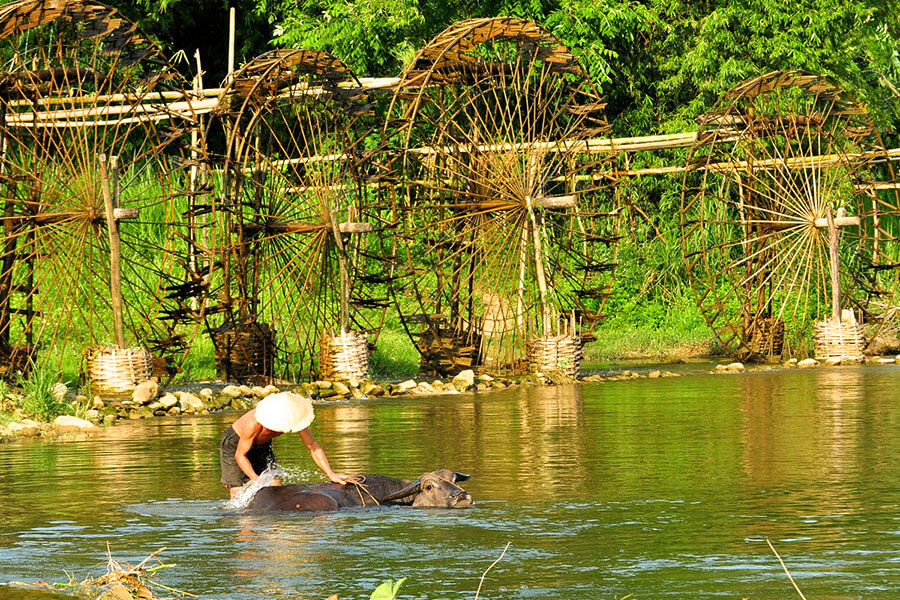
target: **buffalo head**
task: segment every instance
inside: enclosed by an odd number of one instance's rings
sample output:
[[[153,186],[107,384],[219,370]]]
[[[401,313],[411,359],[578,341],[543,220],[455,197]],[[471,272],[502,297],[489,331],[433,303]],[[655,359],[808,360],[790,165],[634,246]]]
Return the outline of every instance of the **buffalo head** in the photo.
[[[419,478],[402,489],[383,498],[383,500],[405,500],[404,504],[420,508],[469,508],[474,506],[474,501],[470,494],[455,483],[469,479],[469,475],[443,469],[437,471],[423,474]]]

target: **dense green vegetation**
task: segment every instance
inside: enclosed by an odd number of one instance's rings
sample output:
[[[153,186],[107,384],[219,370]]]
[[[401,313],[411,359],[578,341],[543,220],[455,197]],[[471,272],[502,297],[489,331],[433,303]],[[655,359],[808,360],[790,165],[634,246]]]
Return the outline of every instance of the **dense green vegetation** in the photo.
[[[889,147],[895,145],[900,115],[900,57],[897,43],[900,21],[897,3],[868,0],[778,1],[584,0],[462,2],[421,0],[241,0],[237,4],[239,62],[275,46],[324,49],[347,61],[361,76],[396,76],[428,40],[454,22],[467,18],[507,15],[534,19],[564,41],[576,54],[607,99],[607,116],[615,136],[634,136],[688,131],[695,127],[696,117],[714,106],[721,94],[747,78],[777,69],[802,69],[828,76],[868,108]],[[684,344],[699,351],[714,350],[692,296],[680,259],[678,207],[682,198],[680,175],[647,176],[623,183],[629,234],[624,237],[604,343],[592,351],[598,358],[631,354],[658,355]],[[163,0],[113,1],[128,16],[135,19],[170,51],[190,54],[199,46],[206,70],[205,85],[213,85],[224,76],[228,3],[223,0]],[[628,157],[634,167],[680,164],[685,150],[638,154]],[[187,70],[192,60],[180,63]]]

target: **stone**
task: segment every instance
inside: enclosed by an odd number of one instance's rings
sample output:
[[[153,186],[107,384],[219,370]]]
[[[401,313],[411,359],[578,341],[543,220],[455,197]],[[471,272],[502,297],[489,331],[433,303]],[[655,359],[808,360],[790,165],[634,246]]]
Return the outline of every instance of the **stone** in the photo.
[[[895,362],[896,364],[900,364],[900,355],[897,355],[895,358]]]
[[[33,437],[40,434],[40,427],[14,421],[7,424],[6,428],[8,432],[16,436]]]
[[[203,397],[213,397],[214,393],[212,389],[208,387],[204,387],[206,388],[202,388],[199,392],[199,395]]]
[[[503,389],[507,388],[507,384],[501,381],[494,381],[492,385],[493,389]]]
[[[163,411],[167,410],[167,407],[164,407],[160,401],[154,401],[146,405],[147,408],[155,412],[159,411]]]
[[[728,364],[726,368],[727,368],[728,372],[743,372],[746,370],[744,365],[740,362],[735,362]]]
[[[96,422],[101,420],[101,414],[99,410],[95,409],[90,409],[85,412],[85,418],[92,422]]]
[[[877,361],[878,364],[895,364],[895,360],[894,358],[886,357],[879,357]]]
[[[410,379],[400,383],[395,386],[397,390],[401,393],[407,392],[417,387],[418,385],[416,381],[412,379]]]
[[[678,377],[681,375],[675,372],[667,371],[663,373],[663,377]]]
[[[319,398],[324,399],[330,398],[336,396],[337,392],[333,389],[330,385],[328,388],[319,388]]]
[[[807,358],[797,363],[797,367],[802,368],[807,368],[814,367],[818,365],[818,361],[812,358]]]
[[[484,373],[479,375],[479,380],[483,382],[493,382],[494,378],[488,374]]]
[[[378,385],[374,385],[368,392],[364,392],[367,396],[372,397],[381,397],[385,395],[385,391],[382,387]]]
[[[436,392],[440,392],[444,391],[445,387],[445,385],[442,381],[438,380],[433,380],[430,385]]]
[[[717,364],[715,367],[715,371],[720,372],[727,372],[727,365],[723,364]]]
[[[662,375],[661,371],[657,370],[655,370],[648,373],[648,378],[660,378]]]
[[[104,425],[110,425],[114,423],[117,419],[118,418],[114,415],[105,415],[102,421]]]
[[[437,390],[430,384],[426,382],[419,382],[416,388],[416,392],[425,395],[432,395],[437,393]]]
[[[179,406],[173,406],[166,411],[166,415],[167,414],[171,416],[176,416],[181,414],[182,412]]]
[[[299,385],[302,391],[301,394],[307,396],[311,398],[316,398],[319,394],[319,390],[318,386],[312,383],[308,382],[303,382]]]
[[[346,396],[350,395],[350,388],[345,384],[341,382],[335,381],[337,382],[333,382],[333,389],[337,395]]]
[[[260,386],[255,386],[251,388],[252,395],[257,398],[262,399],[271,394],[270,393],[267,388]]]
[[[159,389],[159,385],[156,381],[151,380],[140,383],[136,386],[132,393],[132,399],[135,404],[140,405],[144,405],[149,403],[157,397]]]
[[[272,384],[268,384],[270,385],[265,386],[265,388],[269,393],[270,394],[279,393],[281,390],[276,386]]]
[[[364,383],[360,389],[363,393],[368,396],[374,396],[373,392],[378,386],[374,383],[370,381]]]
[[[53,425],[60,431],[79,431],[93,428],[96,426],[89,421],[70,415],[62,415],[53,420]]]
[[[229,385],[221,390],[221,394],[228,396],[232,398],[240,398],[243,394],[239,387],[233,385]]]
[[[202,413],[205,407],[201,399],[194,395],[185,392],[179,400],[179,406],[183,412],[187,413],[191,412]]]
[[[179,403],[179,400],[174,394],[168,393],[158,399],[158,401],[162,407],[168,410]]]
[[[468,369],[460,372],[453,378],[452,382],[455,389],[461,392],[466,391],[475,387],[475,375],[473,370]]]
[[[348,384],[350,388],[359,388],[360,386],[360,380],[356,376],[352,376],[348,378],[347,383]]]
[[[318,380],[313,383],[321,389],[328,389],[332,388],[332,382],[330,381],[320,381]]]
[[[238,387],[238,388],[241,392],[242,395],[247,396],[251,396],[252,394],[252,389],[247,385],[243,385],[243,384],[239,386]]]
[[[104,408],[105,404],[103,400],[98,396],[94,396],[93,400],[91,405],[93,408],[100,409]]]
[[[50,391],[52,396],[58,401],[63,399],[67,395],[68,391],[68,387],[65,383],[59,382],[50,386]]]
[[[604,379],[601,375],[597,374],[593,374],[587,376],[582,379],[583,382],[587,382],[591,383],[604,381]]]
[[[842,361],[843,360],[839,357],[829,357],[824,360],[824,364],[827,366],[837,366],[841,365]]]
[[[352,387],[351,390],[351,394],[354,399],[365,399],[367,398],[366,394],[361,391],[358,387]]]
[[[476,386],[476,390],[479,391],[484,391],[488,389],[488,385],[484,383],[477,383]]]
[[[238,397],[231,400],[230,404],[233,409],[243,411],[248,410],[250,406],[248,402],[242,398]]]

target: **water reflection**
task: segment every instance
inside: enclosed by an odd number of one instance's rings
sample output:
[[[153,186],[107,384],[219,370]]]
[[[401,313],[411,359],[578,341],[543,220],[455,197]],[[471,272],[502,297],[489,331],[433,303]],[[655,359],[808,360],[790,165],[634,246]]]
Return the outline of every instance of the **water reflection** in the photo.
[[[473,474],[465,486],[479,503],[472,511],[359,510],[332,514],[252,515],[223,512],[217,455],[219,435],[237,414],[122,424],[78,442],[20,443],[0,447],[0,580],[60,580],[64,569],[86,576],[102,562],[107,540],[121,559],[137,561],[161,546],[168,546],[167,559],[180,565],[166,574],[171,585],[221,599],[319,597],[334,593],[358,598],[385,578],[409,577],[405,593],[411,597],[471,598],[480,575],[509,540],[513,547],[489,577],[495,594],[512,598],[551,595],[579,598],[668,595],[791,598],[795,597],[763,539],[771,537],[809,597],[891,598],[900,578],[900,527],[896,518],[900,472],[897,462],[900,397],[895,392],[900,368],[846,367],[726,376],[690,375],[676,379],[620,381],[593,385],[509,389],[499,393],[322,404],[312,428],[337,470],[411,477],[441,467]],[[294,481],[324,480],[296,435],[275,439],[275,453]]]

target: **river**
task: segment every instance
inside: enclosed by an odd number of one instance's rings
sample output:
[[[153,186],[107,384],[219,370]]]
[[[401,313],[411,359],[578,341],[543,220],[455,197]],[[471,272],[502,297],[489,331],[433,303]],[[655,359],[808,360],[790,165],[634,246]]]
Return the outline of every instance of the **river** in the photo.
[[[177,565],[159,572],[160,582],[210,598],[232,599],[321,598],[336,592],[342,598],[366,598],[383,579],[407,577],[399,598],[473,598],[482,574],[510,542],[507,553],[485,577],[480,598],[660,598],[798,598],[767,542],[769,538],[807,598],[896,599],[900,581],[900,391],[900,366],[863,366],[711,375],[708,365],[686,365],[680,377],[513,389],[485,394],[390,399],[318,405],[312,429],[337,470],[408,477],[443,467],[472,474],[464,486],[478,502],[474,509],[457,511],[378,508],[326,514],[247,515],[223,510],[225,491],[218,482],[217,440],[236,413],[123,423],[80,441],[21,441],[0,446],[0,581],[61,581],[105,573],[107,543],[115,560],[136,563],[163,546],[163,561]],[[323,480],[296,435],[276,439],[275,449],[292,482]]]

